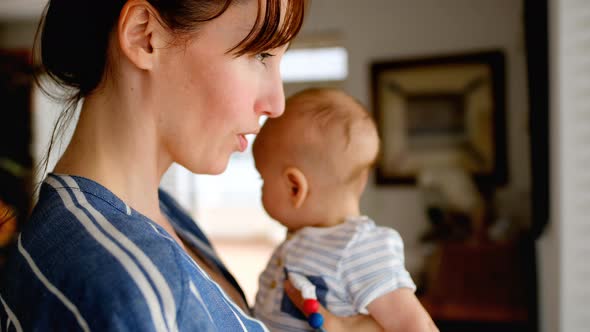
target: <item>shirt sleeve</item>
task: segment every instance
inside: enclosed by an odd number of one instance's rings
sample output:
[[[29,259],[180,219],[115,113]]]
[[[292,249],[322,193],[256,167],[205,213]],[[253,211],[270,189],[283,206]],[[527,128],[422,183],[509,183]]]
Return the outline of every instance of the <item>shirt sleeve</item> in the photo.
[[[363,314],[368,314],[367,307],[372,301],[381,296],[400,288],[408,288],[415,291],[416,287],[404,265],[404,255],[403,242],[399,234],[394,230],[380,227],[362,232],[353,238],[344,254],[340,267],[343,279],[353,305],[357,311]]]

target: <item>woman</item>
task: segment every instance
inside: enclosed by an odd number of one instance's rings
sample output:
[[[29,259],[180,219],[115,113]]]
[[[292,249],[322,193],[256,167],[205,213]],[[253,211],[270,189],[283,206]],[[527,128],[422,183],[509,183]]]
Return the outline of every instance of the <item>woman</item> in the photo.
[[[179,331],[263,331],[266,327],[251,317],[239,286],[216,256],[209,243],[194,221],[179,208],[171,197],[158,190],[160,179],[172,162],[177,162],[195,173],[216,174],[225,170],[231,153],[245,150],[248,144],[244,136],[258,132],[260,116],[277,117],[283,112],[284,100],[278,65],[289,42],[297,33],[303,20],[304,0],[107,0],[51,0],[42,23],[41,60],[45,72],[59,84],[69,89],[69,112],[81,101],[82,105],[79,121],[70,144],[55,168],[42,185],[39,201],[18,239],[17,248],[8,263],[0,288],[1,303],[0,324],[12,326],[18,330]],[[371,324],[371,320],[357,317],[342,319],[326,314],[326,328],[337,330],[357,324]],[[288,287],[296,306],[301,304],[300,295]]]

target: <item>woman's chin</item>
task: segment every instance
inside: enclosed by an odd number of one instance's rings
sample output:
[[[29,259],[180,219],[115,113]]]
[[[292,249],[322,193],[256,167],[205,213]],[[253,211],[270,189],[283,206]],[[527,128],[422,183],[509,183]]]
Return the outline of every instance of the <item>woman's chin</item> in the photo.
[[[227,169],[229,162],[229,156],[224,160],[220,160],[215,163],[213,163],[202,172],[199,174],[218,175],[222,173]]]
[[[224,172],[227,168],[229,161],[229,156],[224,160],[212,160],[205,164],[196,162],[190,165],[186,165],[179,163],[184,167],[191,172],[195,174],[212,175],[218,175]]]
[[[227,164],[225,164],[224,167],[213,169],[210,171],[203,174],[214,175],[218,175],[223,173],[227,168]]]

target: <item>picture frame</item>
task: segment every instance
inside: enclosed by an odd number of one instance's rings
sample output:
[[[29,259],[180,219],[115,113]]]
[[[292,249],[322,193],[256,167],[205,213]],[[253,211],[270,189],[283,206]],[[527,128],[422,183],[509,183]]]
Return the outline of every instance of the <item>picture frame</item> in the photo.
[[[506,155],[505,110],[505,61],[503,51],[494,51],[373,62],[371,66],[371,92],[373,111],[381,141],[380,155],[376,165],[376,182],[381,185],[396,184],[415,184],[419,173],[427,167],[459,167],[473,175],[478,183],[501,185],[506,183],[508,176]]]

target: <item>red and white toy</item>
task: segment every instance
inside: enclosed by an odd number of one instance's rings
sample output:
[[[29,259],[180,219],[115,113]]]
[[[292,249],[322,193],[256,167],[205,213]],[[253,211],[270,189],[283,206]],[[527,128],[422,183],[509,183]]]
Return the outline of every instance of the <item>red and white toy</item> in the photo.
[[[289,279],[293,286],[299,290],[304,300],[303,307],[304,312],[308,318],[308,322],[311,327],[320,331],[323,331],[322,327],[323,323],[323,317],[318,311],[319,307],[319,303],[316,296],[316,288],[306,277],[302,275],[297,273],[289,272],[288,275]]]

